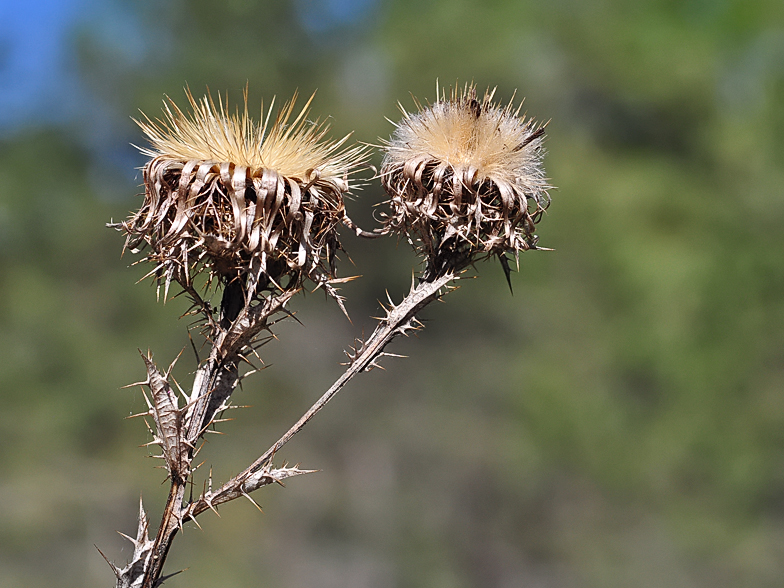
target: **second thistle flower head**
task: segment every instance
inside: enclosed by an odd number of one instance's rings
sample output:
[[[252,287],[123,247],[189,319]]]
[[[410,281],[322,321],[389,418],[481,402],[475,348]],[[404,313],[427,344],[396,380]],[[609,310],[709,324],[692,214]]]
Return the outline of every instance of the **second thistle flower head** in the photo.
[[[418,112],[411,114],[402,109],[404,115],[386,146],[381,175],[383,184],[390,198],[391,211],[385,218],[386,229],[415,239],[417,248],[426,256],[429,264],[446,267],[460,267],[482,254],[504,257],[507,252],[517,255],[520,250],[536,248],[537,239],[533,229],[549,203],[548,184],[542,167],[544,127],[520,114],[520,107],[514,108],[513,103],[503,106],[493,102],[494,91],[488,91],[479,99],[474,85],[467,85],[461,90],[453,89],[449,98],[443,93],[438,101],[425,107],[417,102]]]

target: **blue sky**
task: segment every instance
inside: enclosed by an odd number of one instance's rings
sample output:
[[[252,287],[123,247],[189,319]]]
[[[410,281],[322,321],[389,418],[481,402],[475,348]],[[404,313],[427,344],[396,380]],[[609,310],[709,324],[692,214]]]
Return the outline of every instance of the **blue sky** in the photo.
[[[32,122],[55,121],[70,117],[78,107],[78,86],[73,55],[70,49],[71,36],[84,0],[28,0],[22,4],[13,0],[1,0],[0,5],[0,132],[6,132]]]
[[[124,60],[137,63],[144,59],[147,49],[144,35],[130,6],[111,0],[0,0],[0,138],[27,126],[67,122],[73,119],[90,101],[81,88],[73,42],[81,27],[89,26],[90,34],[106,45],[118,50]],[[358,24],[377,4],[377,0],[297,0],[295,4],[297,13],[304,27],[316,35],[342,26]]]

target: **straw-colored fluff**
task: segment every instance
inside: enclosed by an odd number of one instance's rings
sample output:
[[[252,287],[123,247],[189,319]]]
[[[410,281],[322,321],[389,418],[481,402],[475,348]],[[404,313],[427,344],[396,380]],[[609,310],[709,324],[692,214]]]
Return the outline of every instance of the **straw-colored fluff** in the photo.
[[[145,200],[140,210],[122,224],[130,248],[150,247],[148,259],[156,264],[155,274],[169,281],[189,282],[192,273],[205,268],[225,282],[248,277],[254,289],[296,287],[305,276],[321,283],[334,276],[334,256],[340,245],[335,227],[345,216],[343,196],[349,191],[349,176],[365,158],[361,148],[343,149],[346,138],[336,141],[326,139],[327,126],[306,119],[312,97],[291,122],[296,96],[279,111],[274,122],[270,123],[271,106],[264,121],[256,124],[249,116],[246,90],[244,110],[232,113],[220,97],[217,106],[209,94],[197,102],[186,90],[191,112],[186,114],[169,99],[164,106],[165,119],[153,121],[146,117],[139,124],[152,146],[141,151],[152,158],[144,167]]]
[[[478,101],[475,86],[452,90],[449,100],[443,93],[438,101],[425,107],[417,103],[419,112],[411,114],[401,107],[404,115],[386,146],[381,175],[392,209],[385,217],[386,230],[409,235],[431,262],[448,265],[465,263],[481,253],[503,255],[537,247],[534,227],[549,203],[548,186],[542,165],[544,127],[521,115],[511,102],[505,108],[492,102],[494,92],[486,92],[482,99]]]

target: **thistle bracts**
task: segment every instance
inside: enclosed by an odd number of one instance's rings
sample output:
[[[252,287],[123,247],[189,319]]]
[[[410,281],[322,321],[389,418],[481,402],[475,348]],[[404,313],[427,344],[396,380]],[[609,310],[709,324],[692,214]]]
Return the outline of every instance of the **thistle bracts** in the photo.
[[[386,145],[381,172],[382,183],[389,196],[390,211],[385,216],[385,231],[405,235],[426,258],[430,267],[438,266],[458,268],[469,263],[479,255],[497,255],[505,261],[507,252],[517,256],[519,251],[536,248],[537,238],[533,230],[549,203],[548,184],[542,167],[544,127],[520,114],[520,106],[515,109],[512,102],[503,107],[493,102],[493,92],[487,92],[478,100],[475,85],[466,85],[462,91],[454,89],[448,99],[444,93],[436,103],[424,107],[417,102],[418,112],[411,114],[401,107],[404,116]]]
[[[141,209],[120,225],[127,236],[126,247],[135,250],[148,246],[147,260],[156,265],[152,273],[168,287],[171,280],[190,285],[193,275],[207,268],[210,279],[217,278],[225,284],[239,281],[251,296],[260,291],[296,288],[308,277],[320,285],[335,277],[335,255],[340,248],[336,225],[345,217],[344,196],[349,190],[349,177],[365,159],[362,148],[342,148],[347,138],[335,141],[326,138],[327,126],[306,119],[311,100],[292,118],[296,96],[279,111],[274,121],[270,123],[271,107],[262,123],[256,123],[249,117],[246,91],[244,111],[231,113],[221,97],[217,105],[209,95],[198,101],[187,91],[191,112],[187,115],[170,100],[164,106],[164,120],[153,121],[146,117],[139,124],[152,145],[141,151],[152,158],[144,167],[145,198]]]

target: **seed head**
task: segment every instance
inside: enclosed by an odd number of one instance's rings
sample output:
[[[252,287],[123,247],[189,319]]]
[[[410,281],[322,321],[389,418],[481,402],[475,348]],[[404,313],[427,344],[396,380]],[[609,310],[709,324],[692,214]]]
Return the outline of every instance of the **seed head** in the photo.
[[[488,91],[478,100],[475,85],[467,85],[461,90],[453,89],[449,98],[443,93],[438,101],[425,107],[417,102],[418,113],[410,114],[401,106],[403,115],[386,147],[381,173],[382,182],[390,198],[391,211],[385,215],[385,230],[406,235],[426,257],[429,264],[455,268],[469,263],[480,254],[495,255],[505,258],[505,253],[536,248],[537,238],[533,229],[549,204],[548,185],[542,166],[544,127],[520,114],[520,107],[514,108],[513,101],[504,107],[493,102],[494,91]]]
[[[152,121],[145,115],[138,123],[151,145],[140,150],[152,159],[143,168],[145,195],[141,209],[120,225],[127,236],[126,246],[136,250],[148,246],[150,251],[146,259],[156,264],[158,278],[189,282],[192,275],[207,268],[211,279],[216,276],[226,283],[248,277],[256,289],[297,287],[305,277],[321,283],[333,277],[335,254],[341,248],[335,226],[345,217],[344,196],[350,190],[349,176],[365,161],[364,148],[343,148],[348,136],[338,140],[326,139],[327,125],[306,119],[312,96],[292,121],[296,95],[279,110],[271,123],[272,105],[261,123],[249,117],[246,87],[243,111],[229,112],[228,99],[219,98],[217,106],[209,94],[198,101],[186,90],[190,112],[184,112],[170,99],[165,99],[163,120]]]

